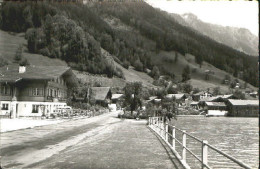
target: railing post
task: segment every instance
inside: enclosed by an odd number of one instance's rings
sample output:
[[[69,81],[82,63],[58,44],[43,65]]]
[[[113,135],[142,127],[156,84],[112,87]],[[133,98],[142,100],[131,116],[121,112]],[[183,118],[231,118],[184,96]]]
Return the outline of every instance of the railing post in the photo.
[[[165,130],[165,139],[167,143],[168,141],[168,123],[166,121]]]
[[[157,122],[157,125],[156,130],[157,128],[157,132],[160,136],[160,130],[159,126],[160,128],[159,124],[160,120],[159,122],[159,117],[156,118]]]
[[[208,145],[207,147],[208,141],[204,140],[203,139],[202,146],[202,169],[207,168],[203,166],[205,165],[203,164],[208,165]]]
[[[176,132],[175,126],[173,126],[172,135],[172,146],[175,151],[175,130]]]
[[[186,146],[186,132],[187,131],[183,130],[183,141],[182,139],[183,143],[182,147],[183,145],[182,152],[182,159],[186,164],[186,148],[185,150]]]
[[[164,125],[162,119],[161,120],[161,137],[164,138],[164,133],[163,135],[164,131]]]
[[[159,128],[159,134],[162,138],[162,122],[160,117],[159,120],[160,121],[159,125],[160,123]]]
[[[164,140],[165,139],[164,135],[165,137],[164,132],[165,132],[163,120],[161,118],[161,136]]]

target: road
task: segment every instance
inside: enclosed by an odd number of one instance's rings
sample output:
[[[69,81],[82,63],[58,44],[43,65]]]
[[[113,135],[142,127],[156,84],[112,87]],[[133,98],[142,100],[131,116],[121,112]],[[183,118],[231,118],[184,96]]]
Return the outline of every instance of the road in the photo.
[[[4,168],[52,168],[73,169],[87,168],[91,169],[100,168],[117,168],[121,169],[128,168],[175,168],[179,166],[173,156],[169,154],[169,150],[166,149],[161,142],[146,126],[146,121],[126,120],[117,118],[117,112],[112,112],[106,114],[86,119],[73,120],[53,125],[38,127],[31,129],[27,129],[4,133],[1,133],[1,166]]]

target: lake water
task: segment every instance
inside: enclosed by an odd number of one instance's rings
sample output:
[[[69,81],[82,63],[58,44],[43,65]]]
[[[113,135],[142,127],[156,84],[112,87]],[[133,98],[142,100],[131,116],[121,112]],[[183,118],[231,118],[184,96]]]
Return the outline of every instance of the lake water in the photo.
[[[181,129],[185,130],[189,133],[203,140],[207,140],[209,144],[213,145],[215,147],[245,163],[254,168],[258,168],[259,162],[259,135],[258,118],[248,118],[214,117],[177,117],[177,120],[172,120],[171,124],[173,124],[177,127]],[[214,168],[240,168],[236,164],[219,154],[214,151],[209,149],[208,156],[209,165]],[[201,156],[201,144],[191,139],[187,135],[187,147]],[[187,163],[193,168],[201,168],[199,162],[192,156],[187,152]],[[180,132],[176,131],[176,137],[182,141],[182,136]],[[176,149],[181,155],[181,146],[176,142]]]

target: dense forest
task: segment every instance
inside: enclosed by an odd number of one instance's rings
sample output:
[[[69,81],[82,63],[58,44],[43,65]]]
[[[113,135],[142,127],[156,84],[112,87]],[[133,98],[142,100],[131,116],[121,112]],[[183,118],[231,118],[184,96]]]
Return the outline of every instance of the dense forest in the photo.
[[[218,68],[226,71],[237,77],[239,73],[243,72],[243,79],[254,86],[258,86],[258,71],[257,58],[250,56],[226,46],[198,33],[187,27],[181,25],[172,18],[165,15],[164,13],[153,8],[144,2],[109,2],[95,3],[91,3],[87,5],[77,4],[64,4],[58,3],[50,4],[39,2],[28,2],[18,3],[6,2],[2,4],[0,19],[1,29],[14,32],[26,32],[26,36],[28,43],[28,48],[30,52],[37,53],[50,57],[63,59],[75,68],[99,74],[107,74],[110,78],[114,75],[122,77],[122,72],[111,65],[101,55],[101,47],[113,54],[115,60],[127,69],[129,65],[134,66],[136,70],[141,71],[156,69],[151,60],[151,56],[162,50],[169,51],[176,51],[182,54],[190,53],[196,57],[196,62],[201,65],[204,60]],[[131,29],[117,29],[112,27],[105,19],[118,20]],[[174,77],[174,74],[166,71],[161,67],[159,67],[160,71]]]

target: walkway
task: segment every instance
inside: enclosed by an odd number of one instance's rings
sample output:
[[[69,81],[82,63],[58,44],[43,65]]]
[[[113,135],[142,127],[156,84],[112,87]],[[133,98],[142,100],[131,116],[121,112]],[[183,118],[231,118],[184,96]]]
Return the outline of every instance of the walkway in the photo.
[[[91,118],[71,121],[58,124],[23,130],[6,133],[1,133],[1,157],[2,155],[1,163],[4,168],[60,168],[89,168],[93,169],[98,168],[118,168],[122,169],[127,168],[176,168],[180,166],[176,160],[165,146],[161,142],[146,126],[146,121],[124,120],[116,118],[117,112],[111,113]]]

